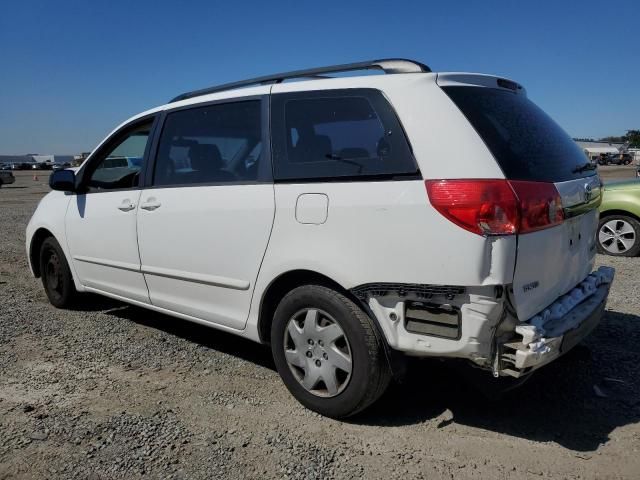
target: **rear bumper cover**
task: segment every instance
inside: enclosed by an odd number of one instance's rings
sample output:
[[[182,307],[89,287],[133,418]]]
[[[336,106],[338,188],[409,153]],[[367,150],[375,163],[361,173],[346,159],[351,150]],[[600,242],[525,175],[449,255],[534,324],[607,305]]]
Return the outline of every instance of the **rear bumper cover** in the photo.
[[[558,299],[544,311],[527,321],[516,326],[516,339],[499,345],[498,374],[519,377],[547,364],[554,360],[571,349],[592,332],[601,320],[615,272],[611,267],[600,267],[579,284],[570,292]]]

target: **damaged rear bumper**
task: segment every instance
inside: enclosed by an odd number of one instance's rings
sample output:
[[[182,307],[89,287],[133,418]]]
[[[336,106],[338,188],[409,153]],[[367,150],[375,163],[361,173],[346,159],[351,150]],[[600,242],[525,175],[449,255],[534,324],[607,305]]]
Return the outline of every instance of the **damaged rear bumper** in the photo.
[[[516,338],[498,345],[498,361],[494,373],[516,377],[525,375],[551,362],[574,347],[594,330],[602,318],[615,270],[608,267],[602,267],[591,274],[570,292],[558,299],[544,311],[525,322],[521,323],[515,327]]]

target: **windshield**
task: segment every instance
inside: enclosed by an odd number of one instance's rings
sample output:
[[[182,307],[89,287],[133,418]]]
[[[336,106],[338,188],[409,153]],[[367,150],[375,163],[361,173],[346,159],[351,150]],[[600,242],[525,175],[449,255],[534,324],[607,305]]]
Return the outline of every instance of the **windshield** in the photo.
[[[453,86],[442,88],[465,115],[490,150],[508,179],[550,182],[558,182],[571,180],[596,174],[593,170],[582,168],[587,162],[584,154],[568,134],[543,111],[524,96],[505,90],[482,87]]]

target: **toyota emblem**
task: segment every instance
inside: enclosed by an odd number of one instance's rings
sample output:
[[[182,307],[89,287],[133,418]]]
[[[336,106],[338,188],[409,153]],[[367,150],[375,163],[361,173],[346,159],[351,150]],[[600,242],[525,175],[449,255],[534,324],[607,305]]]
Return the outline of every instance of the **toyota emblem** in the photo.
[[[590,200],[592,196],[592,188],[590,184],[585,184],[584,191],[584,199],[585,203],[588,203]]]

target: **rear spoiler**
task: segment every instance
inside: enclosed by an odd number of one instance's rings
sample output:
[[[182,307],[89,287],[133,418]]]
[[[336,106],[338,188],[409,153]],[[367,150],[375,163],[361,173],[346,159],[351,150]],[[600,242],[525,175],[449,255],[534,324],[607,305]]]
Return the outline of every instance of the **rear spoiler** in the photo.
[[[471,73],[450,73],[446,72],[437,74],[436,82],[440,87],[451,86],[469,86],[504,89],[511,91],[517,94],[526,96],[526,89],[521,85],[516,82],[511,80],[490,75]]]

